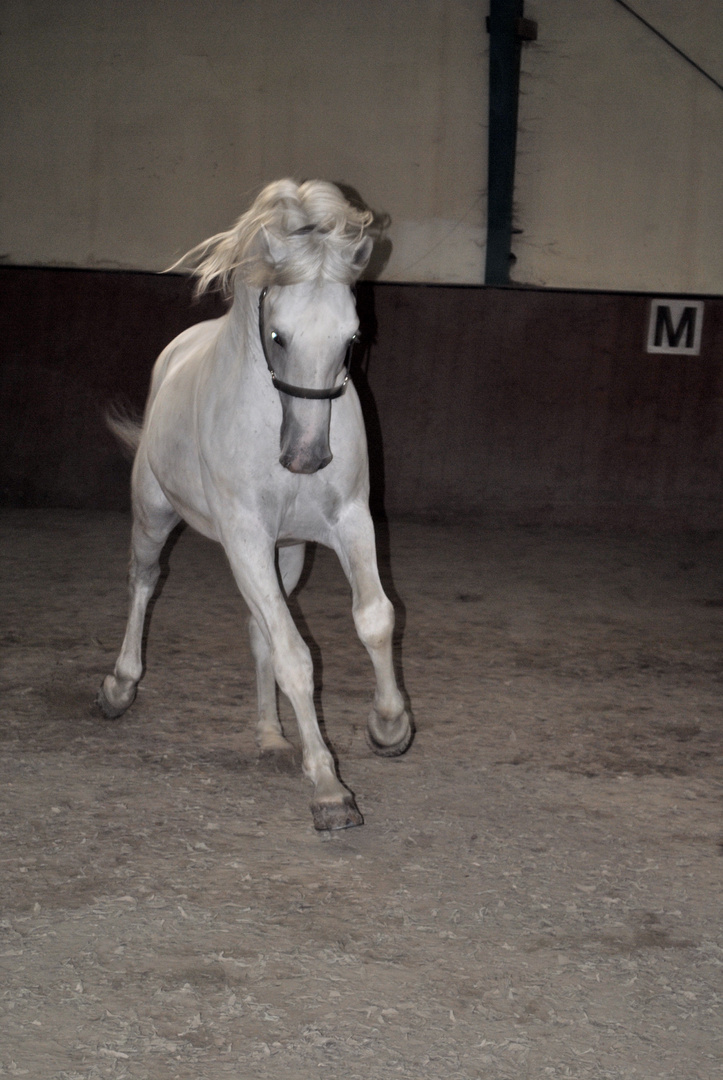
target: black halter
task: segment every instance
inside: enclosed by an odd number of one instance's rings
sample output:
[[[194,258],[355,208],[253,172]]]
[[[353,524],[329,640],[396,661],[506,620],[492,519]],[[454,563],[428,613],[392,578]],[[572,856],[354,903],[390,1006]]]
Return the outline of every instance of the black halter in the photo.
[[[328,389],[313,389],[296,386],[279,379],[274,370],[270,361],[265,340],[264,301],[269,288],[264,288],[261,292],[259,299],[259,332],[264,355],[274,386],[281,392],[293,397],[318,400],[333,400],[344,394],[349,378],[349,364],[352,345],[349,346],[345,360],[346,373],[343,381],[339,386]]]

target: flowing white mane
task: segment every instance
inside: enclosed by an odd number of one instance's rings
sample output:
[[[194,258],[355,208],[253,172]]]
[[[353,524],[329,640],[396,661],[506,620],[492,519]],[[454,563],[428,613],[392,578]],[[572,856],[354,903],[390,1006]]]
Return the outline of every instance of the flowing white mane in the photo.
[[[373,217],[371,211],[355,209],[334,184],[313,179],[300,185],[290,179],[283,179],[270,184],[262,191],[248,211],[240,217],[232,228],[209,238],[186,253],[174,266],[188,265],[197,279],[196,293],[201,294],[212,288],[217,288],[228,294],[232,291],[232,279],[237,274],[247,283],[261,288],[273,285],[285,285],[321,278],[326,280],[347,283],[354,281],[366,260],[355,258]]]

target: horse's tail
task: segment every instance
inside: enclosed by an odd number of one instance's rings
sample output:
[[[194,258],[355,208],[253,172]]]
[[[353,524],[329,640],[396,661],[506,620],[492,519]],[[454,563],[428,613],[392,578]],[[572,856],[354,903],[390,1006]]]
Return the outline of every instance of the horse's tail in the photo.
[[[118,440],[129,456],[134,457],[140,441],[143,425],[141,420],[119,406],[113,406],[105,412],[105,420],[108,427]]]

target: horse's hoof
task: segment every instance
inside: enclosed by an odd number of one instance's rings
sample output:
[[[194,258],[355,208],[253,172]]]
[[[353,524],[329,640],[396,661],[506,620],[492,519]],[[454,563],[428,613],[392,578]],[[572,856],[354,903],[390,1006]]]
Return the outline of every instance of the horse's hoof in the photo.
[[[370,716],[367,727],[367,742],[374,753],[380,756],[389,757],[395,757],[404,754],[412,742],[414,729],[408,714],[405,709],[395,720],[388,722],[381,719],[375,710]]]
[[[110,680],[115,681],[113,676],[108,676],[103,681],[96,697],[96,705],[105,718],[111,720],[119,718],[132,705],[136,695],[137,687],[133,687],[130,694],[112,701],[112,694],[107,691],[110,689]]]
[[[314,828],[319,831],[343,830],[352,827],[363,825],[363,818],[350,794],[342,803],[312,803],[311,806],[313,818]]]

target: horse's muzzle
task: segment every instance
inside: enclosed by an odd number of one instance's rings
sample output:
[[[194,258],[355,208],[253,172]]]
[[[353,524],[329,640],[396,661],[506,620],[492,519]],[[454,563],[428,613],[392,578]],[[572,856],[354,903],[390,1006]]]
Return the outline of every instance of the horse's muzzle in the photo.
[[[331,406],[329,401],[300,401],[288,399],[282,401],[283,417],[280,438],[280,464],[291,472],[298,474],[312,474],[326,467],[331,461],[333,457],[329,441],[329,430]]]
[[[302,451],[295,454],[288,453],[282,454],[279,460],[280,464],[291,472],[298,474],[312,474],[319,471],[327,466],[331,461],[333,456],[330,451],[323,455],[306,453]]]

